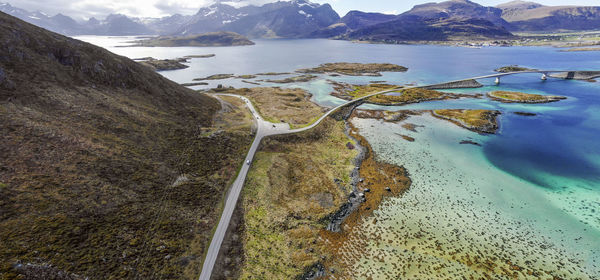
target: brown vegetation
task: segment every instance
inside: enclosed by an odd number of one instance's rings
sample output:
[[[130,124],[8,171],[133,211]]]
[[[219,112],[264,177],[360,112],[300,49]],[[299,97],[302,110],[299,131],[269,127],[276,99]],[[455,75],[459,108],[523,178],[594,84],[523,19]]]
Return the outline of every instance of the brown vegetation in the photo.
[[[322,116],[324,109],[311,101],[311,94],[302,89],[271,87],[257,87],[253,88],[247,88],[237,89],[229,88],[219,91],[219,93],[228,93],[240,95],[247,97],[253,102],[263,118],[272,122],[284,122],[289,124],[293,127],[301,126],[309,124],[315,120]]]
[[[536,94],[531,94],[519,92],[503,91],[494,91],[487,94],[493,100],[502,102],[507,103],[544,103],[555,102],[561,100],[566,99],[566,97],[560,96],[540,95]]]
[[[475,95],[451,93],[422,88],[411,88],[401,89],[402,87],[393,85],[383,84],[353,85],[335,82],[333,83],[335,91],[330,94],[332,95],[345,100],[352,100],[380,92],[384,92],[399,89],[398,91],[391,92],[378,95],[367,98],[365,102],[380,105],[395,106],[413,103],[418,103],[426,101],[438,100],[457,99],[462,97],[477,98],[481,95]]]
[[[221,198],[242,161],[251,139],[249,127],[232,130],[221,129],[213,126],[213,119],[220,107],[216,100],[185,88],[128,59],[83,42],[51,33],[0,13],[0,72],[5,73],[0,81],[0,167],[0,278],[7,279],[45,275],[75,275],[97,279],[126,279],[197,278],[204,250],[219,214]]]
[[[432,111],[432,115],[435,117],[446,120],[473,131],[483,133],[495,133],[498,128],[497,116],[501,114],[499,111],[491,110],[476,110],[454,109],[445,109],[441,110],[436,110]]]
[[[359,174],[364,180],[358,184],[357,189],[362,190],[370,189],[364,193],[366,201],[359,206],[358,210],[350,214],[346,219],[341,226],[342,232],[333,232],[325,230],[320,230],[320,235],[322,239],[320,244],[324,244],[330,254],[323,262],[328,271],[334,271],[337,277],[341,279],[350,279],[356,277],[353,275],[346,275],[349,269],[345,268],[344,263],[359,261],[360,256],[359,254],[351,256],[343,255],[339,249],[344,247],[345,243],[355,243],[357,249],[360,253],[361,246],[367,246],[363,244],[362,236],[354,236],[349,233],[356,232],[351,229],[363,222],[363,217],[370,215],[373,211],[377,209],[384,199],[389,196],[398,196],[405,192],[410,186],[411,183],[408,172],[402,167],[378,161],[375,154],[367,140],[358,133],[357,129],[350,124],[351,128],[350,135],[359,141],[360,145],[365,148],[365,156],[362,162],[361,161]]]
[[[280,136],[265,139],[257,154],[243,191],[243,203],[245,227],[243,246],[245,262],[242,267],[241,279],[265,278],[270,279],[293,279],[303,273],[306,268],[321,260],[321,256],[328,254],[329,249],[318,244],[320,231],[327,227],[327,217],[338,210],[346,201],[348,195],[351,191],[349,174],[354,167],[353,160],[359,152],[354,149],[347,148],[347,143],[352,141],[344,134],[344,122],[337,122],[328,117],[324,122],[313,130],[296,135]]]

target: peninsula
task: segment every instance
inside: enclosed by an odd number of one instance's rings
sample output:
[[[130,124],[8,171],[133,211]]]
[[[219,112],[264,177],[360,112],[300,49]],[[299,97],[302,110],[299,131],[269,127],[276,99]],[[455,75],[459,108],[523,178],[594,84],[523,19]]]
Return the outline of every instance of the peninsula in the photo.
[[[154,47],[210,47],[233,46],[243,46],[254,45],[255,43],[251,41],[246,37],[233,32],[212,32],[190,36],[163,36],[137,41],[131,46]]]

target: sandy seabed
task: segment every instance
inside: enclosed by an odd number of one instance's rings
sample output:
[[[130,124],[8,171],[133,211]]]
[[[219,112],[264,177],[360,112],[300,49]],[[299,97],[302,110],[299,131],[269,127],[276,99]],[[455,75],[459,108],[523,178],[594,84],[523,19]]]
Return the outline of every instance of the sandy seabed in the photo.
[[[407,169],[413,182],[410,189],[401,197],[389,199],[359,226],[354,227],[350,234],[353,238],[340,248],[341,262],[357,279],[396,279],[400,277],[413,279],[452,278],[463,276],[467,278],[547,278],[553,276],[568,279],[597,279],[600,275],[600,230],[581,221],[553,199],[557,194],[549,195],[546,190],[501,171],[488,162],[479,146],[459,145],[460,140],[472,140],[483,144],[488,136],[479,135],[428,115],[410,117],[406,122],[425,126],[417,128],[417,133],[401,128],[402,123],[387,123],[372,119],[352,119],[353,123],[371,144],[379,159],[403,166]],[[415,143],[402,140],[401,134],[416,138]]]

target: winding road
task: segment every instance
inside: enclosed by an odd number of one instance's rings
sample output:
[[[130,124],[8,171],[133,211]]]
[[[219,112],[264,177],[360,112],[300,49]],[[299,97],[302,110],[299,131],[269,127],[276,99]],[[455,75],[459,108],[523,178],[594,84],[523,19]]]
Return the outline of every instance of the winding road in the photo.
[[[297,129],[290,129],[289,124],[283,123],[272,123],[265,120],[261,117],[249,99],[245,97],[231,94],[214,94],[217,96],[231,96],[243,99],[257,122],[257,129],[255,138],[252,144],[236,179],[230,188],[220,220],[212,239],[204,261],[199,280],[209,280],[211,276],[216,260],[239,197],[255,154],[263,138],[267,136],[289,134],[297,133],[309,130],[319,125],[322,121],[340,108],[353,104],[373,96],[389,93],[404,89],[426,87],[427,85],[422,86],[400,87],[375,93],[349,101],[331,109],[315,122],[309,126]],[[574,72],[576,71],[540,70],[533,71],[524,71],[503,73],[481,76],[454,81],[448,83],[472,80],[501,77],[511,75],[536,73],[540,74],[555,73]]]

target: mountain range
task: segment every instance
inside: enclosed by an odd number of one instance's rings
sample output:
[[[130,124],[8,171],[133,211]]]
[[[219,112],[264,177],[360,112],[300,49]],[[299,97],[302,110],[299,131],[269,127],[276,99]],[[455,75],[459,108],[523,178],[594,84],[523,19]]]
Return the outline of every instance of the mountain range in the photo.
[[[61,14],[50,16],[40,12],[29,12],[6,3],[0,5],[0,11],[55,32],[68,35],[189,35],[219,31],[231,31],[254,38],[328,38],[382,40],[450,40],[456,38],[473,38],[478,39],[511,38],[514,31],[536,31],[589,30],[600,29],[600,7],[584,6],[546,6],[532,2],[514,1],[493,7],[484,6],[468,0],[456,0],[418,5],[408,11],[397,15],[351,11],[341,18],[329,4],[318,4],[305,0],[275,1],[258,7],[253,5],[237,7],[219,1],[207,7],[203,7],[195,15],[183,15],[177,14],[161,18],[134,18],[123,15],[113,14],[102,20],[92,18],[85,22],[78,22],[67,16]]]

